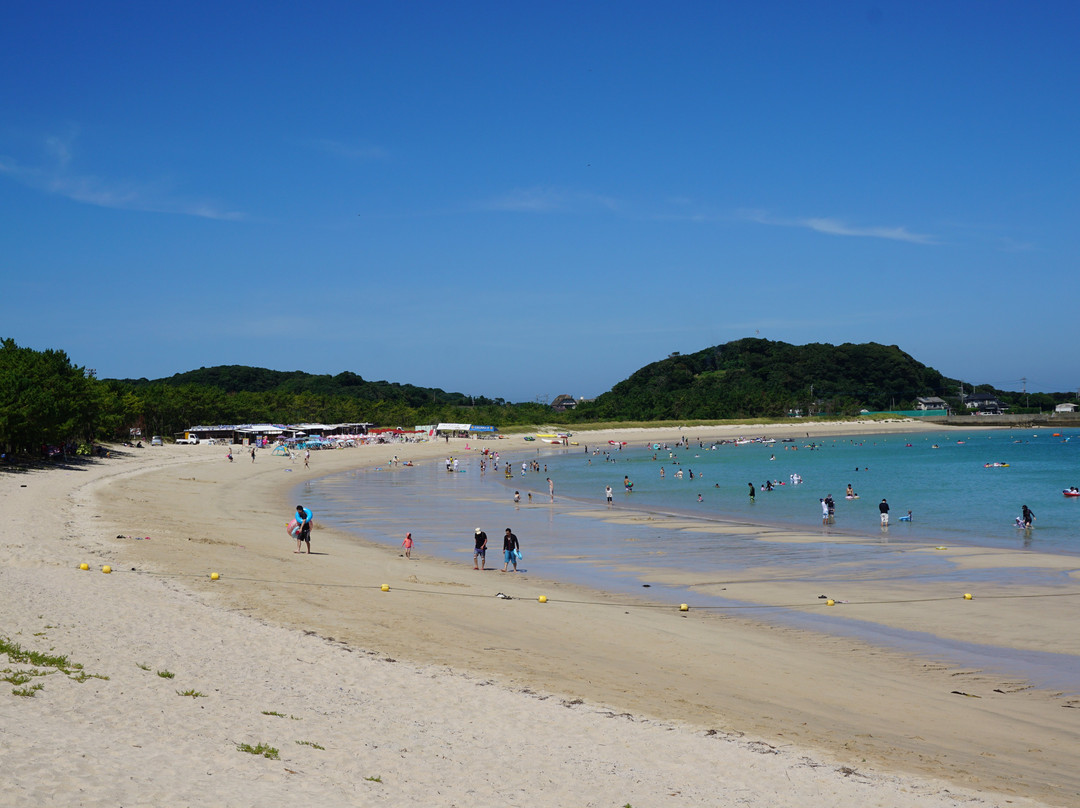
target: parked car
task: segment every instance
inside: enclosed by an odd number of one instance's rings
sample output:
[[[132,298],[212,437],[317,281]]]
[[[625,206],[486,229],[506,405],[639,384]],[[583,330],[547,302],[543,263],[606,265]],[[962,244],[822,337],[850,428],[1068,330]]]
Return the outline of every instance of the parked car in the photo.
[[[163,446],[163,441],[160,436],[152,436],[150,444],[153,446]]]
[[[199,443],[199,438],[196,436],[189,436],[191,437],[177,438],[175,441],[176,444],[186,444],[195,445]]]

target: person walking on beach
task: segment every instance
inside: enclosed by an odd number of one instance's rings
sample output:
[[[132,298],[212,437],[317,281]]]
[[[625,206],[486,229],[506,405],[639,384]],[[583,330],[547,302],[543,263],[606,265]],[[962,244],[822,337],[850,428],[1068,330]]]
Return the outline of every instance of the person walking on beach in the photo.
[[[295,518],[299,526],[297,534],[297,548],[296,553],[302,553],[302,544],[306,544],[307,554],[310,554],[312,512],[301,505],[297,505]]]
[[[250,454],[251,454],[251,459],[253,464],[255,462],[256,450],[254,446],[252,446]]]
[[[610,485],[605,487],[605,493],[607,504],[610,508],[613,503],[613,494],[612,489]]]
[[[1030,529],[1035,519],[1034,513],[1030,510],[1026,504],[1022,506],[1022,521],[1024,529]]]
[[[474,533],[475,544],[474,555],[474,569],[484,571],[486,564],[486,558],[487,538],[486,533],[478,527]]]
[[[310,453],[310,449],[305,449],[304,460],[304,467],[309,468]]]
[[[547,478],[548,487],[549,487],[550,500],[553,504],[554,500],[554,483],[550,477]]]
[[[749,497],[752,504],[755,500],[756,490],[754,485],[751,481],[749,484],[748,482],[749,490]]]
[[[408,532],[402,544],[404,551],[404,557],[411,558],[411,551],[413,544],[413,540],[410,532]]]
[[[825,499],[820,499],[820,502],[822,510],[822,524],[827,526],[829,517],[829,511],[828,506]]]
[[[503,547],[504,555],[504,566],[501,571],[507,571],[508,564],[512,564],[514,572],[517,572],[517,562],[519,551],[519,543],[517,538],[508,526],[505,531]]]
[[[513,500],[515,504],[515,506],[518,506],[520,502],[520,495],[519,491],[515,491],[514,494]]]
[[[880,519],[882,527],[887,527],[889,523],[889,506],[886,499],[884,497],[879,505]]]

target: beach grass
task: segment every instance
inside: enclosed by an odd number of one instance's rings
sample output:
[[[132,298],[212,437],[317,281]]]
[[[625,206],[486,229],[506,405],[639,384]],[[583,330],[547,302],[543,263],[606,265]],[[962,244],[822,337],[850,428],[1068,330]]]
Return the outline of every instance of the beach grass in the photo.
[[[11,663],[33,666],[29,669],[15,670],[5,669],[0,679],[14,685],[22,685],[28,683],[32,678],[45,676],[55,673],[60,673],[77,682],[82,683],[90,679],[108,680],[109,676],[85,673],[81,664],[71,662],[67,656],[25,649],[21,646],[8,638],[0,637],[0,653],[5,654]],[[31,697],[44,686],[41,682],[21,689],[12,689],[15,695]]]
[[[315,749],[325,751],[325,747],[322,746],[314,742],[298,740],[294,742],[299,745],[309,746]]]
[[[81,670],[79,670],[76,674],[72,674],[68,671],[61,671],[67,673],[70,678],[77,682],[82,683],[91,679],[96,679],[108,681],[110,677],[106,675],[98,674],[89,674]]]
[[[13,685],[21,685],[31,681],[32,677],[39,674],[37,672],[13,671],[0,678],[0,680],[5,681]]]
[[[283,713],[275,711],[267,711],[265,710],[260,712],[264,715],[285,718],[297,721],[302,720],[301,718],[291,715],[287,715]]]
[[[207,695],[199,691],[192,689],[181,691],[177,690],[177,695],[194,698],[204,697]]]
[[[81,665],[74,665],[70,663],[66,655],[56,655],[23,649],[20,645],[6,638],[0,637],[0,654],[6,654],[11,662],[17,664],[25,663],[38,667],[51,667],[59,669],[76,668],[81,668]]]
[[[175,673],[171,672],[167,670],[161,670],[157,671],[157,676],[164,678],[171,679],[175,677]]]
[[[279,759],[279,750],[261,742],[254,746],[246,743],[237,744],[237,750],[249,753],[255,755],[261,755],[266,758],[275,760]]]

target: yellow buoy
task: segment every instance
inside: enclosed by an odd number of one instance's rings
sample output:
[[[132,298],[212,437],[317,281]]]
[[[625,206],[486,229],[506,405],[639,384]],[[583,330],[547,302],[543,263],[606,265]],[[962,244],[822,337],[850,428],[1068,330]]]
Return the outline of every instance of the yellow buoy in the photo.
[[[102,567],[102,573],[108,574],[112,572],[111,566],[107,565],[106,565]]]
[[[388,584],[384,584],[382,585],[381,586],[381,591],[386,592],[390,591],[390,587]]]
[[[540,595],[538,598],[538,602],[541,603],[546,603],[548,599],[545,595]]]
[[[682,603],[679,608],[681,612],[685,612],[689,611],[689,607],[687,603]]]
[[[89,569],[89,565],[88,564],[84,562],[84,563],[80,564],[79,569],[85,571]]]
[[[210,576],[211,580],[215,580],[213,581],[219,580],[219,573],[215,572],[212,572]]]
[[[827,599],[826,603],[827,606],[833,606],[835,605],[835,601],[831,599]]]
[[[964,597],[965,600],[972,600],[974,596],[970,593],[965,593],[963,597]]]

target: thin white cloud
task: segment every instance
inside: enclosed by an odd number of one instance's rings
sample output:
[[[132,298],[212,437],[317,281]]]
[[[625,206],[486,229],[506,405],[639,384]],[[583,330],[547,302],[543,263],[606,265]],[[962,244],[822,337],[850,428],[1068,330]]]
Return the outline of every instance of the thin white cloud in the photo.
[[[66,167],[71,160],[72,154],[70,140],[56,136],[51,136],[46,139],[45,144],[47,152],[51,155],[59,167]]]
[[[913,233],[903,226],[855,226],[836,218],[820,217],[784,218],[774,217],[762,211],[748,211],[743,213],[741,218],[764,225],[803,228],[828,235],[885,239],[930,245],[938,243],[935,237],[927,234]]]
[[[482,205],[485,209],[504,211],[544,212],[560,209],[565,203],[565,195],[555,190],[544,188],[532,188],[530,189],[515,189],[501,196],[489,200]]]
[[[494,197],[480,204],[481,209],[497,211],[528,212],[574,212],[601,209],[616,213],[621,207],[618,200],[610,197],[578,191],[560,189],[540,186],[540,187],[512,190],[500,196]]]
[[[110,179],[75,172],[70,169],[74,153],[72,137],[48,136],[43,143],[48,160],[40,166],[26,165],[8,157],[0,157],[0,174],[37,191],[100,207],[137,211],[168,213],[193,216],[210,219],[235,221],[247,218],[242,212],[225,210],[209,201],[186,199],[178,196],[163,184]]]
[[[1039,251],[1039,249],[1034,243],[1018,241],[1005,236],[998,238],[998,250],[1005,252],[1018,253]]]
[[[316,139],[309,141],[310,145],[319,150],[331,155],[353,161],[370,161],[387,159],[388,153],[383,148],[366,144],[357,144],[329,139]]]

